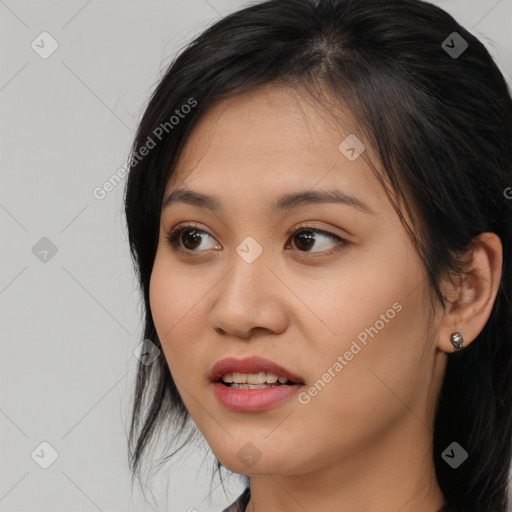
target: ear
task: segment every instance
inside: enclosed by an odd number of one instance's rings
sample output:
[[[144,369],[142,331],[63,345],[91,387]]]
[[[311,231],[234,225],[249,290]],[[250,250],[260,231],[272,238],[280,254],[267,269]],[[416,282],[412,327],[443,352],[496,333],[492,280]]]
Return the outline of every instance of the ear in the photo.
[[[459,332],[463,337],[463,348],[468,346],[480,333],[489,319],[501,281],[502,269],[502,246],[500,238],[495,233],[485,232],[475,237],[470,251],[472,255],[471,259],[465,269],[460,281],[457,285],[449,284],[448,295],[449,301],[443,314],[437,338],[437,347],[446,352],[453,352],[457,350],[451,342],[450,337],[453,332]]]

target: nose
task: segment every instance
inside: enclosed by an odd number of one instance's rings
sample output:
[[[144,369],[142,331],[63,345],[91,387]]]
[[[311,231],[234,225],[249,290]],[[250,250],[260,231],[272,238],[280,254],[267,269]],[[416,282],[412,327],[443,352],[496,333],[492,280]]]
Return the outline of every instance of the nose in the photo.
[[[226,335],[246,339],[250,338],[255,330],[264,329],[275,334],[281,333],[286,329],[289,319],[286,304],[286,295],[290,293],[287,287],[281,282],[272,269],[272,264],[265,256],[265,250],[258,258],[250,263],[242,258],[238,253],[234,253],[232,266],[224,277],[214,289],[216,294],[210,314],[210,322],[213,329]]]

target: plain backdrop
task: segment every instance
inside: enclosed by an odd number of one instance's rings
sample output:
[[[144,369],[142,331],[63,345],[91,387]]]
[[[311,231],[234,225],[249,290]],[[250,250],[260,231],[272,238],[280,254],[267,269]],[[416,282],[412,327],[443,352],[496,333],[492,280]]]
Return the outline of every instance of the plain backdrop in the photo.
[[[141,306],[129,255],[122,204],[124,180],[100,200],[92,194],[126,162],[134,133],[148,99],[159,78],[179,49],[215,20],[249,3],[232,0],[100,0],[35,1],[0,0],[0,149],[1,153],[0,224],[1,229],[0,308],[2,351],[0,371],[0,511],[21,512],[101,512],[139,510],[218,512],[239,495],[243,487],[236,477],[229,481],[225,495],[217,477],[212,483],[213,494],[208,498],[213,459],[204,459],[204,453],[194,447],[156,481],[147,503],[137,488],[131,489],[126,443],[136,364],[134,350],[142,338]],[[512,73],[512,0],[446,0],[438,3],[485,43],[509,81]]]

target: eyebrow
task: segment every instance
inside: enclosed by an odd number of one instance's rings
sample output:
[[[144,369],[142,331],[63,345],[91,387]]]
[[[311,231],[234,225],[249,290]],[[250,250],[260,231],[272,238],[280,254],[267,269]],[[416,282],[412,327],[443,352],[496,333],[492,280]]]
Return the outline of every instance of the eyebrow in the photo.
[[[317,191],[310,190],[285,194],[270,204],[270,211],[274,213],[292,209],[302,205],[326,203],[347,205],[355,208],[365,213],[376,214],[364,201],[346,193],[338,190]],[[176,203],[183,203],[217,212],[223,210],[222,204],[216,197],[198,192],[188,189],[176,189],[166,198],[161,209],[165,209]]]

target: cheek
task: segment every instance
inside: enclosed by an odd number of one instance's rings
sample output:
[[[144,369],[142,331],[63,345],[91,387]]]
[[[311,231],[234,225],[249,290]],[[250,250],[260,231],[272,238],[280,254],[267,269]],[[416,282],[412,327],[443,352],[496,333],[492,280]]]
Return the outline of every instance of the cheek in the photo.
[[[151,311],[154,323],[162,345],[166,344],[166,334],[170,331],[177,320],[178,316],[176,309],[177,304],[172,303],[173,292],[176,288],[177,283],[174,274],[166,271],[165,265],[157,253],[150,280],[149,297]]]
[[[164,343],[168,337],[171,342],[176,332],[192,324],[191,318],[196,318],[201,312],[201,305],[204,309],[205,296],[207,289],[204,278],[199,270],[186,268],[176,263],[176,258],[172,258],[165,247],[160,244],[155,260],[150,280],[149,295],[151,311],[158,331],[164,334],[164,339],[160,339]]]
[[[198,357],[195,353],[196,341],[200,340],[201,326],[197,319],[197,315],[201,313],[201,300],[206,292],[200,288],[200,280],[191,279],[190,274],[186,275],[178,271],[175,266],[170,265],[162,255],[157,253],[150,281],[149,296],[151,312],[157,333],[170,369],[173,376],[185,378],[191,374]]]
[[[428,358],[423,359],[426,329],[425,317],[417,297],[400,300],[401,311],[395,311],[394,319],[389,315],[387,323],[379,318],[381,313],[386,314],[387,301],[383,302],[383,308],[375,308],[375,314],[364,323],[353,327],[351,332],[341,342],[339,347],[332,347],[331,366],[339,354],[343,356],[343,363],[336,368],[341,369],[317,404],[318,409],[331,416],[336,423],[346,425],[348,431],[353,430],[349,437],[356,438],[361,434],[358,429],[364,426],[365,435],[371,437],[392,423],[416,410],[418,415],[422,418],[421,405],[428,399],[431,362]],[[320,414],[311,416],[319,429],[325,428],[325,416],[323,422],[319,420]]]
[[[204,353],[200,348],[201,333],[204,332],[204,323],[198,319],[198,315],[204,314],[206,291],[204,281],[198,278],[180,271],[175,266],[168,263],[166,258],[157,255],[151,277],[149,294],[151,310],[157,333],[161,343],[163,353],[176,386],[186,408],[194,419],[201,418],[207,405],[204,401],[204,381],[197,377],[200,373],[204,373],[201,367],[201,363],[204,358]]]
[[[422,286],[421,267],[417,258],[409,252],[407,246],[400,249],[402,240],[396,240],[396,243],[382,244],[373,251],[365,250],[349,250],[342,261],[342,266],[327,276],[321,276],[316,280],[307,283],[303,291],[308,307],[314,314],[311,319],[316,335],[311,331],[310,340],[317,345],[316,350],[318,354],[326,353],[330,356],[349,350],[352,341],[357,340],[362,347],[369,347],[371,340],[386,339],[387,351],[396,344],[400,344],[401,334],[407,331],[404,324],[413,323],[423,317],[422,304],[419,295]]]
[[[406,410],[404,403],[413,403],[428,386],[428,360],[422,361],[428,323],[428,309],[426,295],[426,283],[421,274],[421,266],[418,260],[402,257],[399,262],[396,253],[393,260],[390,256],[380,255],[371,262],[362,259],[353,265],[354,271],[333,282],[325,282],[319,291],[310,290],[308,304],[322,323],[315,321],[304,348],[311,366],[310,399],[310,420],[316,424],[314,428],[325,428],[325,415],[338,424],[353,425],[375,425],[375,417],[385,422]],[[384,266],[385,261],[394,261],[394,265]]]

